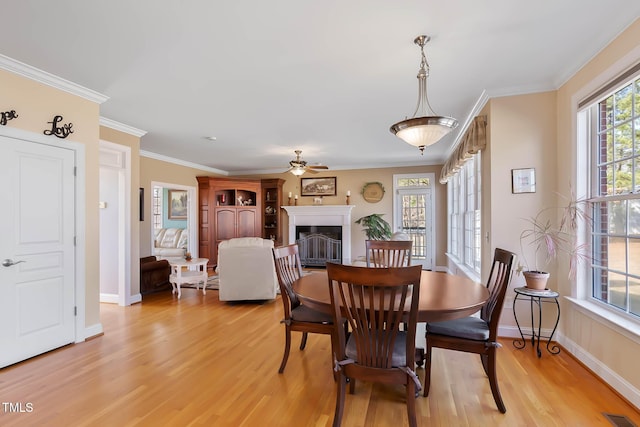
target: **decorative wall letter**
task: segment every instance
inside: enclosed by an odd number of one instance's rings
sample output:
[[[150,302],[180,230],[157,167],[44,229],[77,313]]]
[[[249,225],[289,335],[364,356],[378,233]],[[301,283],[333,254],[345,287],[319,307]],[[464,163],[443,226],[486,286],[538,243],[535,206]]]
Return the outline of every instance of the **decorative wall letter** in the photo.
[[[66,138],[69,134],[73,133],[72,127],[73,125],[72,123],[64,124],[60,127],[58,127],[58,123],[62,121],[63,117],[59,115],[56,115],[51,122],[47,122],[52,125],[50,130],[44,130],[44,135],[54,135],[59,138]]]
[[[18,117],[18,116],[15,110],[9,110],[11,111],[0,112],[0,125],[6,125],[8,121]]]

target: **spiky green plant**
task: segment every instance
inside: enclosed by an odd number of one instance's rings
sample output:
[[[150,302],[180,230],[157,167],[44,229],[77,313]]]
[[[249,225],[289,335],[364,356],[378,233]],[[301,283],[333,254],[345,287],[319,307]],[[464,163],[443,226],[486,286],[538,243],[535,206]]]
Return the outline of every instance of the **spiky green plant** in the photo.
[[[391,236],[391,228],[388,222],[382,218],[383,214],[372,214],[362,217],[354,222],[362,226],[368,240],[389,240]]]

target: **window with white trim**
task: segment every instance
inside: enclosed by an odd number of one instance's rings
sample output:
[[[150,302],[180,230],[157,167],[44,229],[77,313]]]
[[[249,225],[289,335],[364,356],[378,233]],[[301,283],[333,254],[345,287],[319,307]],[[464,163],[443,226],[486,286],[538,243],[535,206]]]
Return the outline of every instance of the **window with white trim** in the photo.
[[[153,187],[152,209],[152,213],[153,229],[157,230],[163,227],[162,215],[162,211],[163,201],[162,202],[163,188],[161,187]]]
[[[451,177],[448,183],[449,219],[449,254],[459,263],[480,275],[481,259],[481,220],[480,211],[481,189],[481,168],[480,153],[478,152],[469,159],[456,174]]]
[[[589,183],[589,197],[592,207],[591,256],[589,294],[592,298],[635,317],[640,316],[640,74],[636,73],[634,77],[601,96],[585,108],[581,114],[586,114],[585,127],[585,135],[590,148],[590,176],[583,176]]]

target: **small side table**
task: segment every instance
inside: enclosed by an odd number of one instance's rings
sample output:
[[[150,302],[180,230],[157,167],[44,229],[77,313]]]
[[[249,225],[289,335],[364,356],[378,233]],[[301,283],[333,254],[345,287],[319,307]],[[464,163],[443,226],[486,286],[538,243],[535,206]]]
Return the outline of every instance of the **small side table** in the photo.
[[[539,358],[541,357],[540,342],[540,338],[547,338],[547,351],[551,354],[559,354],[560,348],[555,344],[551,345],[551,341],[559,323],[560,315],[560,307],[558,301],[558,293],[551,290],[540,290],[530,289],[526,287],[519,287],[514,289],[516,295],[513,302],[513,310],[514,316],[521,338],[513,341],[514,348],[523,349],[526,345],[525,336],[530,337],[532,346],[536,347],[537,354]],[[557,316],[553,330],[549,336],[541,336],[542,312],[542,303],[555,303],[557,310]],[[523,332],[518,321],[516,310],[516,301],[529,299],[531,316],[531,333]],[[534,321],[534,302],[538,308],[538,327],[536,333]]]
[[[173,293],[177,293],[177,297],[181,298],[181,291],[180,286],[185,283],[195,284],[197,290],[201,282],[203,294],[206,294],[206,286],[208,278],[207,268],[208,258],[196,258],[188,261],[183,258],[168,258],[171,268],[171,272],[169,280],[171,282],[173,289]],[[183,267],[187,267],[187,271],[183,271]]]

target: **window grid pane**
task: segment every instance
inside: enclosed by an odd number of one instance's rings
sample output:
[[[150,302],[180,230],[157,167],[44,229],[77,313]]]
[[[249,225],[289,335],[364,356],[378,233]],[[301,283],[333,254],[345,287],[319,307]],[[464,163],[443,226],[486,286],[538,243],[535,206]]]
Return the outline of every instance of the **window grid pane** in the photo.
[[[154,230],[158,230],[158,229],[162,228],[162,188],[154,187],[153,191],[152,214],[153,222],[153,226]]]
[[[592,264],[592,297],[635,316],[640,316],[640,79],[636,79],[591,107],[597,122],[597,133],[593,139],[595,156],[592,170],[596,178],[592,189],[593,221],[591,240]]]
[[[448,188],[449,204],[449,252],[455,256],[460,262],[480,275],[481,257],[481,233],[480,198],[480,153],[477,153],[463,165],[461,169],[450,179]]]

